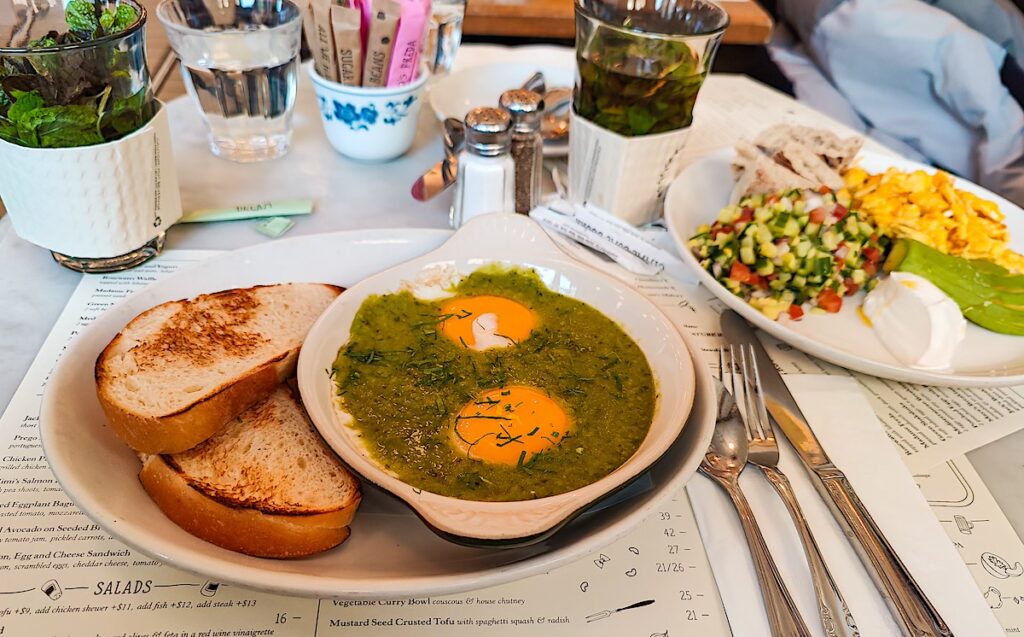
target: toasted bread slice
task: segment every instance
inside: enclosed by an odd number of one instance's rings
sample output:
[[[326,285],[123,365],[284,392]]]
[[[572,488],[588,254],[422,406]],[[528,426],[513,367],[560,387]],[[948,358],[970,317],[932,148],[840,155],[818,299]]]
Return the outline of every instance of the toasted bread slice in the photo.
[[[146,458],[139,477],[145,489],[170,519],[192,534],[221,547],[257,556],[282,558],[308,555],[332,548],[344,541],[361,497],[360,483],[325,445],[291,390],[282,385],[264,400],[249,408],[213,437],[193,449],[174,455],[153,455]]]
[[[249,406],[268,396],[283,379],[293,374],[300,346],[311,324],[340,293],[342,288],[321,284],[284,284],[232,290],[159,305],[132,319],[98,357],[95,368],[98,398],[114,432],[133,449],[146,453],[176,453],[191,448],[210,437]]]

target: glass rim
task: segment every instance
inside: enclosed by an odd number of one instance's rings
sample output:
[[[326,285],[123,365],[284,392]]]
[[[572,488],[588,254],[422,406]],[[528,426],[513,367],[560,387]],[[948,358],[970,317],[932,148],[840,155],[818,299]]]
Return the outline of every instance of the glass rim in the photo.
[[[731,17],[728,12],[717,3],[709,0],[701,0],[706,4],[712,6],[722,13],[724,20],[721,26],[713,29],[676,34],[653,31],[630,27],[620,24],[611,23],[597,16],[584,5],[584,0],[574,0],[575,11],[599,23],[608,28],[631,34],[641,35],[650,37],[680,40],[690,38],[708,38],[723,34],[731,24]]]
[[[133,6],[139,13],[137,20],[127,28],[114,34],[109,34],[97,39],[47,47],[0,47],[0,54],[7,55],[15,54],[19,55],[55,53],[86,49],[128,38],[144,27],[148,16],[148,11],[138,0],[119,0],[119,2],[125,2]]]
[[[165,16],[166,7],[176,4],[179,0],[161,0],[155,10],[157,18],[165,29],[174,31],[180,34],[194,36],[221,37],[229,36],[233,37],[249,35],[257,32],[238,29],[227,29],[215,31],[194,28],[171,20],[169,16]],[[269,26],[259,31],[261,33],[284,30],[293,27],[297,23],[301,26],[303,16],[301,6],[292,0],[278,0],[281,4],[293,6],[296,10],[295,17],[285,22],[273,26]]]

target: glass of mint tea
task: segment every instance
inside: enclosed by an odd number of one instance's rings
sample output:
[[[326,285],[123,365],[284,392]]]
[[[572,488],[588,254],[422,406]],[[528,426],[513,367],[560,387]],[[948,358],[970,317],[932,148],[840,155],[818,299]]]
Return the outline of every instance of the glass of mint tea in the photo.
[[[574,95],[574,109],[576,114],[607,130],[628,137],[659,134],[685,128],[690,125],[696,96],[708,72],[729,20],[728,15],[721,7],[707,0],[575,0],[577,74]]]

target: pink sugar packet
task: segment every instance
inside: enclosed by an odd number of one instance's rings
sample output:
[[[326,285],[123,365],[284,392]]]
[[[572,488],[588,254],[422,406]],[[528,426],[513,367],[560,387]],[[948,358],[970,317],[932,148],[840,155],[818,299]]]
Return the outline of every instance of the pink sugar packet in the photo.
[[[373,14],[372,0],[349,0],[348,6],[358,9],[361,15],[361,32],[362,48],[365,53],[371,23]]]
[[[431,0],[400,0],[401,12],[392,55],[388,71],[387,86],[391,87],[408,84],[417,78],[420,55],[426,31],[426,24],[431,12]]]

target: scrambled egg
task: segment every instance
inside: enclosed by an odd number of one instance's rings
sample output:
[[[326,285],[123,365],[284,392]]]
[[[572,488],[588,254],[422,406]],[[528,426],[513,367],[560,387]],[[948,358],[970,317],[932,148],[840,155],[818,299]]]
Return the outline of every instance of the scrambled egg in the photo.
[[[881,232],[894,238],[911,238],[951,255],[973,259],[986,259],[1014,272],[1024,272],[1024,257],[1008,248],[1009,234],[997,204],[953,187],[953,180],[947,173],[940,171],[930,174],[924,171],[904,172],[891,168],[884,173],[871,175],[861,168],[853,167],[844,174],[844,180],[855,207],[870,218],[879,228]]]

